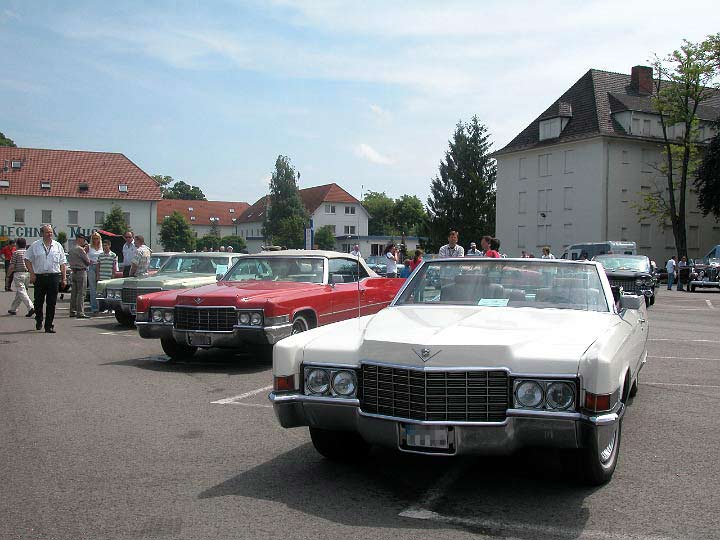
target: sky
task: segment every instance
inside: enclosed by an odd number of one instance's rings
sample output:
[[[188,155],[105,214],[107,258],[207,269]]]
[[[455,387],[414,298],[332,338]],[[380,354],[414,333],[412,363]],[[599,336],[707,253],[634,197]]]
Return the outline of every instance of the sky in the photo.
[[[499,150],[590,68],[626,73],[635,65],[647,64],[654,54],[665,56],[687,39],[697,41],[720,30],[720,11],[714,1],[695,1],[692,10],[680,10],[678,2],[656,1],[383,1],[284,0],[139,2],[0,0],[0,131],[23,147],[122,152],[148,173],[167,175],[200,187],[209,199],[253,202],[266,193],[277,155],[287,155],[300,174],[300,188],[336,182],[358,198],[368,191],[382,191],[395,198],[407,193],[426,199],[457,122],[476,116],[487,126],[494,148]]]

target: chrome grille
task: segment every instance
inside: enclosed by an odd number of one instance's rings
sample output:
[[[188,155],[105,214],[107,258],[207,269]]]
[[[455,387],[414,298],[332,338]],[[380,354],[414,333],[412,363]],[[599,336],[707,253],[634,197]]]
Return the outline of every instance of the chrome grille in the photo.
[[[362,383],[361,410],[367,413],[425,421],[457,421],[500,422],[505,421],[508,405],[509,389],[508,374],[504,371],[425,371],[421,369],[408,369],[362,364]]]
[[[181,330],[216,331],[233,331],[233,326],[237,324],[237,314],[234,308],[196,308],[180,306],[174,307],[174,328]]]
[[[127,288],[123,287],[121,290],[121,298],[123,303],[135,304],[139,295],[147,294],[161,291],[161,288],[146,288],[148,289]]]
[[[622,287],[625,293],[629,293],[638,294],[642,294],[641,289],[635,282],[635,278],[622,279],[612,278],[608,278],[610,283],[611,287]]]

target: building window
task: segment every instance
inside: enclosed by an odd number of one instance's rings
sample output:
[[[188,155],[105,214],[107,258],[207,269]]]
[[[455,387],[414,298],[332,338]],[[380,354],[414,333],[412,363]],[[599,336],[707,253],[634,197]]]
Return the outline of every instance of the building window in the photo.
[[[640,247],[645,248],[651,248],[651,224],[640,224]]]
[[[575,159],[574,154],[574,150],[566,150],[564,153],[564,174],[574,173],[574,163]]]
[[[352,225],[352,226],[345,225],[347,226],[344,226],[344,234],[356,234],[356,226]]]
[[[551,154],[543,154],[538,156],[538,173],[540,177],[551,176],[550,170],[549,161]]]
[[[543,246],[550,245],[551,229],[551,225],[537,225],[537,247],[541,247]]]
[[[25,223],[25,210],[23,209],[15,209],[14,212],[14,223]]]
[[[229,211],[229,213],[235,213],[235,209],[234,208],[230,208]]]
[[[641,123],[639,118],[632,118],[631,127],[631,134],[638,135],[640,135],[641,130],[640,125],[641,127]]]
[[[353,206],[345,206],[345,214],[348,215],[354,215],[355,213],[355,207]]]
[[[566,223],[563,227],[563,246],[567,246],[571,244],[573,239],[573,227],[572,223]]]
[[[42,210],[41,213],[41,218],[42,224],[51,224],[52,222],[52,211],[50,210]]]
[[[335,205],[327,204],[325,206],[325,213],[328,214],[334,214],[336,213],[336,209]]]
[[[628,203],[628,191],[626,188],[622,188],[621,191],[621,203]]]
[[[538,190],[538,212],[547,212],[551,211],[551,201],[552,189],[547,189],[545,190]]]
[[[652,134],[651,131],[652,131],[651,126],[651,120],[649,119],[644,119],[643,122],[642,131],[642,135],[646,136],[650,136]]]
[[[572,210],[573,188],[571,187],[564,187],[563,191],[564,199],[564,210]]]
[[[628,164],[630,163],[629,158],[629,151],[627,150],[622,150],[621,163],[624,164]]]
[[[78,225],[78,211],[76,210],[68,210],[68,225]]]
[[[347,253],[349,253],[351,250],[351,244],[344,244],[346,243],[342,244],[342,252]]]
[[[621,228],[620,240],[623,241],[627,241],[628,239],[628,231],[627,227],[623,226]]]
[[[130,217],[130,213],[128,212],[123,212],[124,221],[128,227],[131,225]]]
[[[520,248],[525,248],[526,246],[527,239],[526,238],[526,227],[523,225],[518,225],[517,230],[518,237],[517,238],[517,247]]]
[[[527,192],[519,192],[518,195],[518,214],[522,214],[526,213],[527,209]]]
[[[655,171],[655,167],[654,154],[653,150],[649,149],[642,149],[641,154],[641,160],[642,162],[641,167],[641,172],[646,173],[651,173]]]
[[[105,219],[105,212],[103,211],[95,211],[94,213],[95,219],[94,217],[95,223],[96,224],[103,224]]]
[[[334,236],[336,233],[336,225],[328,225],[330,228]]]
[[[699,226],[689,226],[688,237],[688,249],[699,249],[700,242],[699,239]]]
[[[190,220],[193,221],[197,220],[196,219],[196,217],[194,216],[190,216]]]
[[[527,178],[527,158],[519,158],[518,163],[518,180],[522,180]]]

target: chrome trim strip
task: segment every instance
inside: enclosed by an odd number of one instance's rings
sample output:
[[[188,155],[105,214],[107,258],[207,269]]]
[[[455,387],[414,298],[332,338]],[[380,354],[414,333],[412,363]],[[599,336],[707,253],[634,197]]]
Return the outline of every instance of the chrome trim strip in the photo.
[[[358,413],[362,416],[371,418],[375,418],[385,420],[402,423],[409,423],[421,425],[452,426],[505,426],[508,422],[508,418],[500,422],[487,422],[479,421],[475,422],[461,421],[427,421],[411,419],[403,417],[395,417],[372,413],[367,413],[358,408]]]
[[[352,369],[357,370],[361,369],[360,366],[353,364],[328,364],[317,362],[302,362],[301,367],[312,367],[334,369],[332,368],[345,369]]]
[[[138,325],[153,325],[171,327],[173,326],[173,322],[169,323],[165,322],[159,323],[152,321],[146,321],[148,322],[142,321],[138,321],[136,320],[135,324]]]
[[[213,334],[233,334],[234,332],[233,330],[227,331],[219,331],[197,330],[190,330],[173,328],[174,332],[183,333],[190,333]],[[258,329],[262,329],[259,326]]]
[[[291,394],[279,394],[272,392],[268,394],[268,399],[273,403],[303,402],[328,404],[335,405],[359,407],[359,400],[355,398],[329,397],[313,396],[295,393]]]
[[[548,410],[548,409],[543,410],[523,409],[509,408],[507,411],[507,416],[517,417],[536,418],[571,420],[579,420],[583,417],[580,413],[574,412],[568,412],[567,410],[559,411]]]
[[[186,305],[176,304],[172,309],[179,307],[185,308],[196,309],[232,309],[236,311],[247,311],[264,312],[260,309],[250,309],[240,310],[234,306],[212,306],[190,305]]]
[[[505,371],[510,376],[512,375],[510,369],[505,367],[479,367],[457,366],[420,366],[401,364],[388,363],[370,360],[361,360],[359,366],[366,364],[381,367],[385,367],[411,370],[424,372],[427,371],[439,371],[443,372],[448,371]]]
[[[330,316],[348,312],[358,312],[358,306],[351,308],[338,311],[334,311],[326,314],[319,315],[319,317],[328,317]],[[378,302],[380,303],[366,304],[359,306],[361,310],[362,309],[369,308],[377,306],[385,306],[389,305],[389,302]]]

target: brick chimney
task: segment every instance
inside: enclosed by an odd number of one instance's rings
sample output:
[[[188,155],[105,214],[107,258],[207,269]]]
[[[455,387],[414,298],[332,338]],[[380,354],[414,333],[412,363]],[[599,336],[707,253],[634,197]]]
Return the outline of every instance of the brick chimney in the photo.
[[[653,93],[653,68],[646,66],[633,66],[631,73],[631,88],[638,93],[642,95],[649,95]]]

